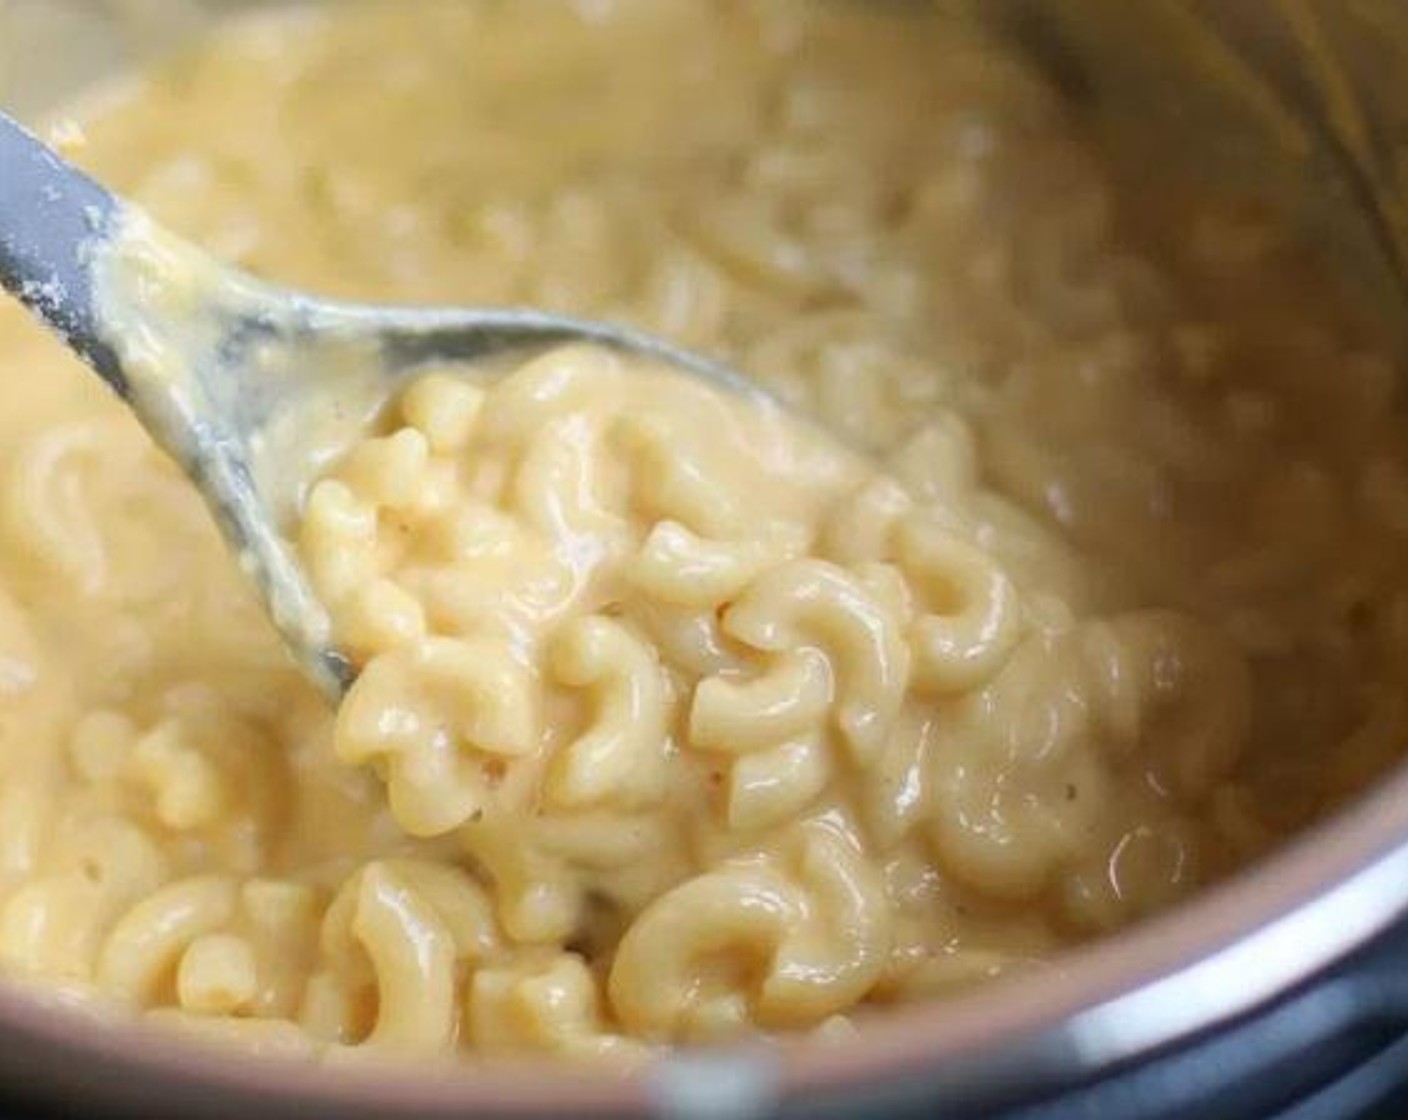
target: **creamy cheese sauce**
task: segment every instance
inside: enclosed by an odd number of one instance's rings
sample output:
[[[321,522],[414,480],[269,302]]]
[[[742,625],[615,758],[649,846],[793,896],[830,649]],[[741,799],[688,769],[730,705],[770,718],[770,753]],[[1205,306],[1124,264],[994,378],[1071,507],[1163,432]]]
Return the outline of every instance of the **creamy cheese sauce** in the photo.
[[[1056,961],[1063,947],[1129,924],[1245,864],[1359,791],[1399,758],[1408,727],[1408,466],[1398,360],[1289,228],[1259,204],[1107,163],[1057,96],[1002,48],[935,12],[856,4],[486,3],[358,4],[237,24],[64,121],[76,158],[214,254],[277,282],[367,301],[523,305],[632,323],[728,360],[840,438],[815,444],[798,421],[590,349],[548,354],[485,383],[434,370],[386,407],[308,495],[298,543],[362,678],[336,714],[294,668],[192,489],[103,388],[12,305],[0,310],[0,962],[8,974],[254,1045],[292,1052],[541,1052],[633,1060],[664,1043],[836,1026],[840,1018]]]

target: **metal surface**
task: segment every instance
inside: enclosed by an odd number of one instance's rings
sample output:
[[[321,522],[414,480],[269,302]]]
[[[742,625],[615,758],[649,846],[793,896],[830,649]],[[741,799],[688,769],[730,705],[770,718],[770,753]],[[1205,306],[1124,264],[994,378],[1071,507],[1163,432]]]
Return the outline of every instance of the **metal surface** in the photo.
[[[1176,161],[1180,174],[1193,173],[1254,188],[1282,203],[1385,315],[1402,321],[1408,294],[1408,3],[1398,0],[973,0],[972,8],[1025,48],[1096,126],[1114,159],[1129,150],[1160,163]]]
[[[1408,1068],[1400,1036],[1408,1020],[1408,995],[1398,977],[1408,955],[1390,932],[1408,910],[1408,775],[1399,772],[1371,797],[1270,860],[1185,907],[1068,958],[1057,971],[934,1006],[902,1008],[879,1018],[846,1047],[683,1057],[646,1080],[608,1079],[551,1066],[444,1073],[299,1069],[252,1063],[233,1071],[222,1056],[112,1030],[0,991],[0,1078],[40,1097],[153,1112],[152,1084],[171,1114],[365,1117],[536,1114],[595,1111],[746,1117],[780,1104],[792,1116],[977,1114],[1005,1110],[1029,1120],[1074,1115],[1264,1115],[1280,1108],[1293,1120],[1349,1115],[1383,1101]],[[1297,214],[1389,321],[1404,327],[1408,239],[1408,2],[1388,0],[951,0],[997,25],[1027,50],[1098,125],[1113,150],[1153,133],[1182,166],[1256,183]],[[164,0],[171,18],[130,36],[101,3],[0,0],[0,8],[40,37],[50,17],[87,28],[85,71],[141,55],[225,4]],[[23,36],[0,31],[0,102],[39,107],[62,90],[52,68],[23,62]],[[1211,1037],[1240,1047],[1205,1050]]]
[[[125,395],[125,385],[116,355],[100,333],[95,317],[91,270],[78,249],[104,234],[112,215],[112,196],[84,177],[68,173],[56,156],[0,112],[0,287],[4,287],[50,324],[120,395]]]

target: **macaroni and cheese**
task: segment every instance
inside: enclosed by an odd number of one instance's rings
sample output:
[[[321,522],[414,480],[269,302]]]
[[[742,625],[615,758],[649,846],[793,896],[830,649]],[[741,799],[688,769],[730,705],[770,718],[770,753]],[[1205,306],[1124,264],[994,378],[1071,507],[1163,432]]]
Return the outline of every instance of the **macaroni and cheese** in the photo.
[[[528,306],[632,323],[734,363],[784,403],[727,394],[640,359],[588,346],[517,355],[497,369],[423,369],[309,488],[293,536],[359,675],[336,713],[292,665],[191,487],[91,375],[9,304],[0,313],[0,965],[6,973],[257,1049],[286,1054],[537,1053],[632,1062],[667,1044],[836,1027],[841,1018],[1053,962],[1063,947],[1137,921],[1241,866],[1373,781],[1408,742],[1408,460],[1397,356],[1286,223],[1252,199],[1183,185],[1165,165],[1108,160],[1060,97],[1000,46],[927,4],[554,2],[350,4],[246,20],[80,108],[59,131],[71,154],[184,234],[257,274],[333,295],[379,301]]]

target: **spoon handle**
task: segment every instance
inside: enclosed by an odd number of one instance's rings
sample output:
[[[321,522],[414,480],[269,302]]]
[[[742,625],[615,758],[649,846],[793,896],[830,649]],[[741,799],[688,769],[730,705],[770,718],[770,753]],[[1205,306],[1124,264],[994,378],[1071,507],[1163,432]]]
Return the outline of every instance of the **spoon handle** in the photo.
[[[127,385],[118,357],[99,333],[92,295],[91,247],[105,236],[121,204],[110,193],[54,153],[11,118],[0,111],[0,284],[64,337],[67,341],[119,395],[127,396]]]

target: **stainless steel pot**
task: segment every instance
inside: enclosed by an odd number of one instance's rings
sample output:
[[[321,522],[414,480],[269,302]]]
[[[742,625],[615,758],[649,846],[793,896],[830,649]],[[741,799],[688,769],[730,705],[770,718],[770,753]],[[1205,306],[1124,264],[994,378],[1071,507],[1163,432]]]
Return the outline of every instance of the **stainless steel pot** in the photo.
[[[534,1064],[446,1070],[315,1068],[240,1060],[121,1028],[16,990],[0,990],[0,1086],[65,1105],[148,1115],[390,1117],[610,1113],[745,1117],[780,1109],[803,1117],[889,1109],[920,1100],[958,1110],[993,1106],[1093,1077],[1254,1010],[1312,978],[1408,914],[1408,775],[1408,769],[1388,778],[1377,792],[1255,868],[1173,912],[1068,957],[1059,968],[942,1003],[897,1009],[872,1022],[848,1045],[682,1054],[632,1079]],[[1112,148],[1157,131],[1167,157],[1220,178],[1243,177],[1294,210],[1390,324],[1408,333],[1408,2],[1387,0],[938,0],[975,13],[1014,39],[1100,123]],[[35,114],[84,80],[166,48],[237,4],[216,0],[0,0],[0,105]],[[1358,1012],[1349,1005],[1338,1009],[1347,1025]]]

